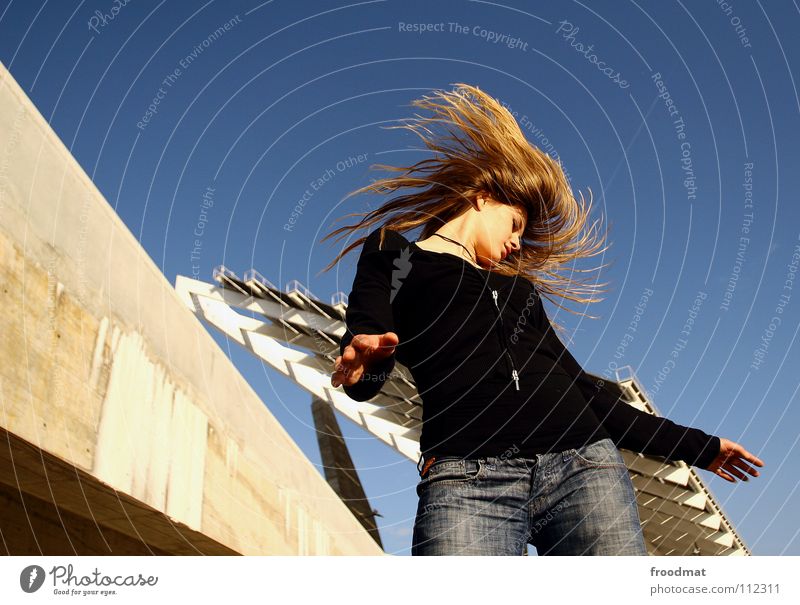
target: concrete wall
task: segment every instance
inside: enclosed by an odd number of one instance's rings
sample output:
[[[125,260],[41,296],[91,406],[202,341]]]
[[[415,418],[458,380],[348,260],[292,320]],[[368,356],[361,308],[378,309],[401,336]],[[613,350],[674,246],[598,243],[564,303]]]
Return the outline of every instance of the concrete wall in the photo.
[[[0,431],[11,447],[0,459],[0,480],[9,508],[0,513],[0,531],[5,535],[24,509],[25,497],[34,498],[31,510],[55,512],[40,525],[43,533],[55,523],[110,527],[117,554],[128,554],[125,535],[139,544],[130,551],[266,554],[383,554],[375,543],[252,390],[193,314],[183,305],[169,283],[7,71],[0,64],[0,280],[3,312],[0,316]],[[21,553],[36,541],[20,540]],[[13,555],[18,547],[6,541],[6,549]]]

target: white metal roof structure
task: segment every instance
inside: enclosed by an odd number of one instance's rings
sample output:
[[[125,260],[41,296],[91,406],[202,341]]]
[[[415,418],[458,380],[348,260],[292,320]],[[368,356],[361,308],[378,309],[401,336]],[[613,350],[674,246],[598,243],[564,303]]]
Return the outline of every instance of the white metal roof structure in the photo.
[[[367,402],[357,402],[329,384],[335,358],[339,355],[339,342],[345,331],[346,294],[339,292],[333,295],[330,304],[323,303],[295,279],[282,291],[252,268],[240,279],[223,265],[212,272],[216,285],[178,275],[174,288],[193,312],[312,394],[313,398],[328,402],[333,408],[416,464],[418,460],[422,405],[410,372],[398,362],[381,392]],[[621,449],[635,488],[644,535],[650,555],[751,555],[749,550],[695,470],[682,462],[674,462]],[[619,391],[623,401],[641,410],[659,415],[629,367],[629,375],[623,379],[617,373],[617,382],[605,381]]]

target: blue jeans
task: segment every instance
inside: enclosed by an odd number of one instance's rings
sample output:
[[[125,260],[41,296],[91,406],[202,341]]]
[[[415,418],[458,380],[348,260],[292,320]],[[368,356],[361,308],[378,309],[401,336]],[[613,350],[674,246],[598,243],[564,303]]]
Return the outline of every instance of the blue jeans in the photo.
[[[490,457],[467,459],[452,457],[437,458],[416,486],[419,501],[413,532],[412,555],[522,555],[529,543],[535,546],[539,555],[647,555],[639,518],[634,489],[622,456],[611,440],[606,438],[582,447],[553,453],[539,454],[534,458],[508,458]]]

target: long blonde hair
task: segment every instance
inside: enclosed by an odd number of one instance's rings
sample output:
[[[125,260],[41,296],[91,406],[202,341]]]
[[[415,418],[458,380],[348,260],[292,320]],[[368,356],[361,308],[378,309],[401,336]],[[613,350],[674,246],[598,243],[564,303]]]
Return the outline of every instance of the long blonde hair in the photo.
[[[429,237],[445,223],[465,212],[477,194],[485,193],[498,202],[524,207],[528,217],[521,241],[521,250],[496,263],[494,271],[507,275],[522,275],[535,283],[538,291],[559,307],[583,316],[559,304],[554,297],[585,303],[600,302],[595,296],[607,283],[590,283],[592,278],[578,279],[560,273],[567,262],[603,253],[606,234],[599,233],[597,220],[587,230],[585,226],[591,210],[591,190],[589,204],[575,198],[560,164],[527,140],[510,112],[498,101],[474,86],[458,83],[452,92],[437,90],[414,101],[410,105],[433,111],[434,117],[403,118],[400,125],[383,127],[389,129],[404,128],[416,133],[435,155],[404,168],[379,164],[369,167],[403,173],[377,180],[348,194],[344,199],[368,191],[387,195],[405,187],[418,190],[392,199],[370,212],[347,214],[363,217],[357,224],[343,226],[326,235],[321,242],[342,232],[340,239],[361,228],[365,235],[348,245],[322,272],[328,271],[346,254],[363,243],[376,224],[381,223],[381,244],[387,227],[401,233],[422,226],[421,240]],[[448,129],[446,138],[435,135],[431,128],[436,123],[455,126],[455,130]],[[572,268],[569,272],[590,273],[606,265],[589,269]]]

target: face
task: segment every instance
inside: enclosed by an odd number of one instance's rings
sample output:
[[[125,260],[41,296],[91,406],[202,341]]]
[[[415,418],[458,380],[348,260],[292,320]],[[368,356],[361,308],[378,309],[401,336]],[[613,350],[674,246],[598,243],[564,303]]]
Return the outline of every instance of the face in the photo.
[[[478,197],[477,215],[479,218],[476,239],[476,245],[479,263],[484,266],[489,266],[506,258],[508,254],[521,250],[521,239],[527,220],[526,212],[523,208],[497,202],[488,197]]]

